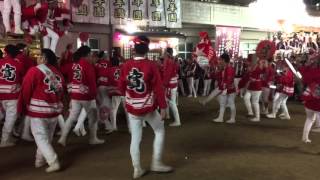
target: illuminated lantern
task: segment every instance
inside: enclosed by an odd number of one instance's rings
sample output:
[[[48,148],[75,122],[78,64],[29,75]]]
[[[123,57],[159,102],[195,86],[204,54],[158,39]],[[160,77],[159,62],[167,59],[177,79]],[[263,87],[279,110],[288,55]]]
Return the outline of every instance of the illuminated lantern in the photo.
[[[89,38],[89,33],[85,32],[81,32],[79,35],[80,41],[83,43],[87,42]]]

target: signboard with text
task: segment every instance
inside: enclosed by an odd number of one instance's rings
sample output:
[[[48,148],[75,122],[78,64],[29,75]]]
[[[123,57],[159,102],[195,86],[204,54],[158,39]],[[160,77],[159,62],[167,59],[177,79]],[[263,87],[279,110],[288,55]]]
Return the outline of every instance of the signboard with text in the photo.
[[[83,0],[82,4],[78,7],[76,7],[72,6],[72,19],[74,22],[85,23],[107,24],[109,24],[109,0]]]

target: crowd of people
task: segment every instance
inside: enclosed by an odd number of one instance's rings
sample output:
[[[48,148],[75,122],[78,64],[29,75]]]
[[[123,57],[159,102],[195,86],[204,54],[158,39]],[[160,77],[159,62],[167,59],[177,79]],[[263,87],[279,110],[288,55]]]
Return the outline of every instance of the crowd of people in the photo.
[[[179,111],[177,105],[178,94],[196,98],[199,94],[206,97],[199,103],[205,105],[216,97],[219,102],[219,116],[212,121],[218,123],[224,122],[224,117],[225,109],[229,107],[231,111],[230,119],[225,122],[231,124],[236,123],[237,113],[235,100],[237,96],[242,97],[248,116],[252,122],[261,122],[261,113],[269,118],[291,119],[287,105],[288,98],[296,92],[300,92],[299,96],[305,107],[307,116],[302,139],[306,143],[311,142],[308,136],[314,122],[316,121],[316,127],[320,128],[320,104],[319,67],[320,57],[316,53],[310,54],[304,59],[297,60],[296,56],[291,56],[289,61],[284,60],[280,53],[268,58],[252,55],[247,58],[232,58],[226,53],[222,54],[215,63],[211,63],[207,66],[199,66],[196,56],[189,60],[184,60],[173,56],[173,48],[166,48],[163,57],[163,61],[155,62],[146,58],[149,48],[149,39],[144,36],[139,36],[134,39],[134,58],[125,61],[116,54],[109,58],[106,52],[92,53],[90,47],[83,45],[74,52],[70,43],[59,59],[51,49],[41,49],[41,55],[36,61],[29,57],[26,44],[6,45],[0,64],[0,86],[1,118],[4,118],[0,147],[9,147],[15,145],[17,136],[29,141],[35,141],[37,148],[35,159],[35,168],[49,165],[45,172],[54,172],[60,169],[59,157],[51,144],[57,123],[60,130],[58,143],[66,147],[68,135],[71,130],[78,136],[85,136],[87,132],[84,123],[88,118],[89,144],[94,145],[103,144],[104,140],[97,138],[98,123],[102,121],[108,134],[117,130],[117,114],[120,104],[123,104],[131,138],[130,151],[132,162],[134,179],[143,176],[146,172],[140,161],[140,145],[144,124],[148,123],[153,130],[155,135],[154,139],[151,171],[160,172],[170,172],[174,169],[162,162],[162,156],[165,132],[163,119],[169,118],[170,111],[174,120],[169,126],[176,127],[181,126]],[[296,75],[301,73],[302,77]]]

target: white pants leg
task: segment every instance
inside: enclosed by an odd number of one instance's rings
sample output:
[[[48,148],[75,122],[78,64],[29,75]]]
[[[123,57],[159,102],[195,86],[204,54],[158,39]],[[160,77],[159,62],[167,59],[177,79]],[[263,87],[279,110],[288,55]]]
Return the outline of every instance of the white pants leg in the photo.
[[[236,93],[231,93],[233,94],[228,94],[227,97],[227,106],[230,107],[231,114],[230,119],[231,121],[235,121],[236,114],[236,110],[235,101]]]
[[[57,117],[53,118],[39,118],[29,117],[31,122],[31,130],[38,148],[37,150],[36,157],[36,161],[43,161],[43,157],[49,165],[53,163],[57,160],[57,155],[53,148],[51,144],[57,122]]]
[[[235,78],[234,80],[234,84],[237,91],[237,93],[239,89],[238,88],[239,83],[241,79],[242,78]]]
[[[14,14],[15,32],[16,31],[17,33],[17,30],[21,31],[21,15],[22,15],[21,11],[21,7],[20,0],[11,0]]]
[[[315,124],[314,128],[320,128],[320,112],[319,115],[315,117]]]
[[[212,79],[208,79],[207,82],[206,92],[206,96],[208,96],[211,90],[211,87]]]
[[[15,123],[17,119],[17,100],[4,100],[1,102],[3,107],[5,111],[5,120],[4,125],[2,130],[2,134],[1,143],[5,143],[9,141],[12,137],[12,133]]]
[[[79,131],[84,132],[85,130],[85,128],[84,123],[87,117],[87,111],[86,113],[85,108],[81,108],[81,111],[78,118],[76,125],[74,129],[76,130],[74,131]]]
[[[89,141],[94,141],[98,140],[97,136],[98,124],[98,118],[97,111],[96,100],[92,100],[90,101],[84,101],[83,100],[82,105],[85,109],[88,114],[89,126],[90,133],[89,134]]]
[[[214,89],[204,101],[204,104],[208,103],[210,101],[214,98],[220,93],[221,93],[221,89],[220,91],[218,87]]]
[[[117,118],[116,120],[118,110],[121,102],[121,96],[113,96],[112,99],[111,113],[110,116],[111,122],[114,130],[117,130]]]
[[[263,88],[262,95],[262,109],[266,115],[268,112],[268,108],[269,98],[270,92],[270,88]]]
[[[10,17],[12,6],[12,2],[14,1],[8,0],[4,0],[4,5],[3,3],[4,8],[2,16],[3,17],[3,21],[6,31],[6,32],[10,32],[11,30]]]
[[[24,121],[23,123],[22,136],[21,134],[22,139],[29,140],[33,139],[32,138],[31,133],[31,127],[30,123],[31,124],[30,120],[28,116],[25,116],[23,120]]]
[[[184,80],[180,79],[178,81],[179,88],[183,96],[185,96],[185,93],[183,81]]]
[[[218,96],[220,108],[219,111],[219,115],[217,119],[221,121],[223,121],[224,115],[225,110],[227,105],[227,95],[220,95]]]
[[[320,112],[314,111],[310,109],[306,108],[305,107],[306,115],[306,119],[303,132],[302,141],[307,142],[311,142],[309,138],[309,134],[312,126],[315,120],[315,116],[316,117],[320,115]]]
[[[142,122],[143,120],[147,121],[152,128],[155,134],[155,136],[153,146],[153,160],[156,161],[161,161],[165,133],[164,126],[164,121],[161,120],[161,118],[160,114],[156,111],[149,113],[144,116],[135,116],[129,113],[129,121],[131,129],[131,137],[130,152],[132,160],[133,167],[136,168],[141,168],[140,157],[140,144],[142,137]]]
[[[255,114],[255,118],[259,120],[260,120],[260,111],[259,102],[260,96],[262,91],[253,91],[247,90],[245,95],[244,98],[245,105],[247,109],[249,115],[253,115],[252,107],[253,105],[253,107]],[[251,104],[252,102],[252,105]]]
[[[181,124],[180,119],[179,112],[177,106],[176,99],[177,101],[177,88],[172,88],[174,89],[170,89],[171,93],[170,92],[171,96],[168,102],[169,106],[169,107],[171,110],[173,114],[174,118],[174,123]]]
[[[66,121],[65,125],[62,131],[61,138],[60,136],[59,142],[60,142],[65,144],[66,140],[67,137],[69,132],[72,127],[73,123],[76,122],[79,116],[82,109],[82,106],[81,101],[75,100],[71,100],[70,103],[69,117],[68,118]]]
[[[51,41],[49,35],[48,34],[45,36],[43,36],[43,48],[48,49],[50,48],[50,43]]]
[[[54,52],[55,52],[57,44],[59,39],[59,35],[55,32],[49,28],[46,28],[48,34],[47,35],[43,37],[43,46],[44,48],[48,48],[52,50]]]
[[[209,81],[210,80],[206,79],[204,81],[203,91],[202,96],[206,96],[207,94],[207,90]]]
[[[260,96],[262,92],[263,91],[251,91],[252,97],[252,103],[254,110],[255,114],[255,118],[260,120],[260,109],[259,102]]]
[[[199,78],[194,80],[194,84],[195,96],[196,96],[198,92],[199,82],[200,81]]]
[[[65,124],[65,121],[63,115],[60,114],[58,117],[58,124],[61,130],[62,130]]]
[[[287,107],[286,103],[288,99],[288,95],[283,93],[280,93],[281,102],[280,106],[283,111],[283,112],[285,116],[286,117],[290,118],[289,112]]]
[[[274,97],[273,99],[272,114],[274,116],[276,116],[276,114],[278,111],[280,107],[281,100],[280,97],[280,93],[278,92],[276,92]]]
[[[248,114],[249,115],[253,115],[253,112],[251,102],[251,98],[252,94],[251,91],[249,91],[247,90],[244,96],[244,101]]]
[[[192,95],[196,96],[196,91],[194,85],[194,78],[192,77],[191,77],[187,78],[187,79],[189,90],[189,94],[190,92],[189,96],[193,96]]]

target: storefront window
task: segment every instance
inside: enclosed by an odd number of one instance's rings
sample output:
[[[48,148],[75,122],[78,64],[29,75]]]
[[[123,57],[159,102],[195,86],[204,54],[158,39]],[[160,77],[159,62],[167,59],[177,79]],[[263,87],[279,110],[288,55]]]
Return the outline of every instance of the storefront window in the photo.
[[[247,58],[249,54],[254,54],[258,43],[256,42],[240,42],[240,49],[241,53],[244,58]]]

